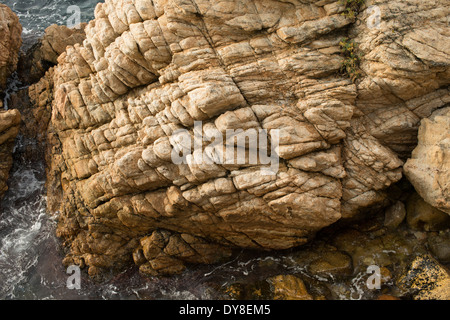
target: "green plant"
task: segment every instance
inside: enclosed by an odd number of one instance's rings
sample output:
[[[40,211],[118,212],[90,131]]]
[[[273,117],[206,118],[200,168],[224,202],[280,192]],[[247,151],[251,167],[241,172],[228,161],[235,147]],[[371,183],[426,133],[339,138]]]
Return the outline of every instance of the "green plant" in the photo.
[[[341,14],[353,20],[359,12],[361,6],[364,2],[366,0],[340,0],[341,3],[345,5],[345,8],[343,13]]]
[[[348,38],[344,38],[339,42],[342,54],[344,55],[344,59],[340,69],[341,73],[347,74],[351,79],[354,83],[361,75],[359,67],[360,62],[361,58],[361,53],[358,52],[357,44],[352,40]]]

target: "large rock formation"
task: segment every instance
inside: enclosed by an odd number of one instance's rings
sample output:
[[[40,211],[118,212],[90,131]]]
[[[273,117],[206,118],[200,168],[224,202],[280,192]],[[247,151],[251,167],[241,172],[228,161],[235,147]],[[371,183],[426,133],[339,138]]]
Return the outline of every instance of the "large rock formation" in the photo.
[[[225,1],[193,0],[127,0],[119,3],[107,0],[97,5],[94,20],[87,25],[84,44],[71,46],[58,59],[59,63],[39,88],[48,88],[45,97],[52,97],[52,115],[49,127],[48,188],[49,209],[59,216],[58,234],[63,238],[68,249],[65,263],[87,266],[92,276],[107,268],[119,268],[133,259],[142,272],[150,274],[172,273],[182,271],[185,263],[210,263],[228,256],[231,248],[284,249],[304,244],[319,230],[343,218],[350,218],[377,204],[384,204],[387,197],[384,190],[401,178],[403,161],[415,145],[418,122],[449,102],[450,51],[444,37],[450,33],[446,18],[450,11],[448,1],[369,1],[355,20],[344,13],[345,5],[335,0],[309,1],[253,0]],[[207,138],[203,145],[212,160],[224,154],[224,146],[236,148],[234,138],[221,143],[211,143],[213,137],[231,130],[265,129],[274,145],[278,134],[279,144],[275,149],[281,163],[274,174],[262,175],[263,164],[213,161],[174,163],[172,151],[186,151],[175,133],[182,129],[198,143],[200,135]],[[355,83],[340,72],[345,59],[341,52],[341,39],[346,36],[354,37],[362,54],[360,79]],[[249,141],[245,148],[248,160],[254,154]]]
[[[419,130],[418,145],[414,150],[412,154],[412,158],[408,160],[404,166],[405,174],[414,186],[423,199],[433,206],[449,214],[450,214],[450,107],[435,111],[430,118],[422,120]]]
[[[7,80],[16,69],[18,60],[19,52],[22,42],[21,34],[22,27],[17,16],[6,5],[0,4],[0,201],[8,188],[7,182],[12,164],[12,153],[15,139],[19,131],[20,123],[20,113],[16,110],[4,110],[3,100],[4,96],[3,92],[6,88]]]
[[[6,87],[7,81],[10,75],[16,70],[19,54],[19,50],[22,43],[21,32],[22,34],[22,27],[17,16],[12,11],[8,6],[0,3],[0,94]]]

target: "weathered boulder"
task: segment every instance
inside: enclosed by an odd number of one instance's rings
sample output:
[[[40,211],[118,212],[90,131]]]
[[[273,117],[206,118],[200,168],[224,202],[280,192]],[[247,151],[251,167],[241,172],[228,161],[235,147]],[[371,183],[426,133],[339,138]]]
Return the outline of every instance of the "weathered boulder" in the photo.
[[[58,232],[69,249],[65,262],[88,266],[92,276],[106,268],[118,268],[133,260],[147,274],[180,272],[186,263],[210,263],[227,256],[230,248],[285,249],[304,244],[319,230],[343,218],[350,218],[387,199],[385,189],[401,178],[403,160],[414,147],[419,121],[449,102],[449,50],[441,39],[450,31],[445,19],[450,7],[445,0],[424,3],[419,1],[368,1],[367,5],[377,5],[382,18],[376,29],[369,22],[372,17],[365,6],[358,16],[359,24],[344,14],[345,6],[339,1],[209,1],[205,0],[127,1],[122,6],[108,0],[96,6],[95,19],[85,28],[86,40],[70,47],[60,57],[49,82],[45,108],[52,111],[48,132],[48,208],[59,216]],[[248,131],[234,134],[241,139],[247,132],[267,132],[280,162],[272,174],[262,175],[263,161],[250,162],[255,149],[264,149],[264,143],[252,149],[251,139],[243,146],[245,162],[237,162],[223,150],[228,147],[237,152],[236,137],[217,143],[218,135],[240,129]],[[340,40],[350,34],[361,49],[361,78],[354,83],[340,71],[345,58],[341,53]],[[202,146],[209,161],[197,162],[190,155],[176,164],[172,155],[192,149],[175,135],[181,130]],[[216,161],[223,155],[228,161]],[[407,18],[398,19],[399,14],[405,14]]]
[[[22,34],[22,27],[16,14],[7,6],[0,3],[0,94],[6,87],[7,81],[10,75],[15,71],[17,66],[20,48],[22,43],[21,32]]]
[[[450,214],[450,106],[436,111],[428,118],[422,120],[419,130],[418,139],[418,145],[414,150],[410,159],[408,159],[404,166],[404,171],[406,176],[411,182],[416,190],[425,201],[436,208]]]

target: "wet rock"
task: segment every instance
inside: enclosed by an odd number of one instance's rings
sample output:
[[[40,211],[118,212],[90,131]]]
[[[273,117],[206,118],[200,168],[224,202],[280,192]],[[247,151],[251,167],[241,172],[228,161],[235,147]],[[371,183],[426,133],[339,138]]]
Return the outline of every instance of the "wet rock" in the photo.
[[[444,212],[437,209],[426,202],[415,192],[407,201],[406,207],[407,215],[406,220],[408,224],[412,229],[420,231],[437,231],[445,229],[450,227],[450,216]]]
[[[404,167],[404,171],[406,176],[411,182],[421,197],[428,203],[434,207],[450,215],[450,166],[449,162],[450,152],[450,106],[436,111],[428,118],[421,121],[418,137],[418,145],[414,150],[411,157],[406,163]]]
[[[234,284],[228,285],[224,291],[227,297],[228,297],[233,300],[242,300],[243,298],[243,291],[242,284],[236,283]]]
[[[411,263],[407,271],[398,281],[398,286],[404,290],[408,294],[412,295],[415,300],[450,300],[450,274],[448,270],[437,262],[436,260],[429,255],[422,255],[416,257]]]
[[[303,281],[299,277],[292,275],[278,275],[267,280],[272,284],[273,290],[273,299],[278,300],[313,300],[313,297],[309,293]]]
[[[450,263],[450,231],[442,231],[438,233],[430,235],[427,240],[428,246],[430,250],[434,257],[442,263]]]
[[[384,226],[390,229],[394,229],[398,227],[404,220],[406,216],[406,210],[405,206],[401,201],[397,201],[395,204],[386,209],[385,214]]]
[[[390,273],[395,272],[390,277],[395,278],[396,274],[405,267],[408,262],[409,257],[414,254],[427,252],[423,242],[419,241],[411,232],[401,232],[397,230],[392,230],[383,234],[379,235],[375,232],[364,233],[353,229],[343,230],[332,239],[332,243],[340,250],[344,251],[352,257],[354,272],[365,272],[370,265],[375,265],[383,269],[384,267],[390,270]]]
[[[6,87],[7,81],[9,77],[16,69],[18,61],[19,51],[22,44],[22,40],[21,35],[22,31],[22,27],[16,14],[7,6],[0,3],[0,97],[2,96],[2,92]]]
[[[271,286],[269,282],[265,280],[259,280],[255,281],[243,283],[234,283],[226,287],[224,291],[226,297],[233,300],[273,300],[273,293],[271,290]]]

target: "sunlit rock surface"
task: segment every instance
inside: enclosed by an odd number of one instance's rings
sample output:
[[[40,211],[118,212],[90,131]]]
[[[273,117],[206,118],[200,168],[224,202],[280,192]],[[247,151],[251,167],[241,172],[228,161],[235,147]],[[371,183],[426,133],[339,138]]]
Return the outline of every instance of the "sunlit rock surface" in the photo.
[[[105,269],[118,268],[134,260],[143,272],[151,275],[181,272],[186,263],[210,263],[228,257],[231,248],[284,249],[304,244],[319,230],[343,218],[352,217],[386,200],[385,189],[402,178],[402,165],[417,143],[419,121],[449,103],[449,55],[447,18],[450,8],[446,1],[367,1],[356,22],[343,14],[344,6],[338,1],[183,1],[179,0],[157,1],[130,0],[117,3],[109,0],[96,6],[96,19],[87,24],[85,42],[71,46],[58,59],[58,65],[33,88],[35,96],[44,94],[40,107],[52,111],[47,138],[48,208],[59,217],[58,235],[63,238],[68,249],[65,263],[87,266],[92,276]],[[262,163],[174,163],[171,153],[178,146],[173,134],[183,128],[193,137],[231,130],[264,129],[272,139],[278,132],[279,167],[274,175],[261,175]],[[339,43],[347,35],[355,40],[361,52],[361,78],[355,83],[339,72],[344,59]],[[211,146],[209,155],[222,155],[225,146],[235,146],[231,139]],[[369,5],[377,5],[380,23],[373,23],[374,12]],[[194,129],[196,121],[202,121],[201,133]]]

